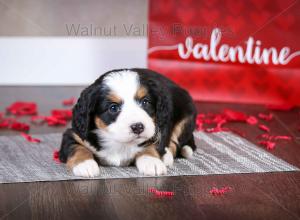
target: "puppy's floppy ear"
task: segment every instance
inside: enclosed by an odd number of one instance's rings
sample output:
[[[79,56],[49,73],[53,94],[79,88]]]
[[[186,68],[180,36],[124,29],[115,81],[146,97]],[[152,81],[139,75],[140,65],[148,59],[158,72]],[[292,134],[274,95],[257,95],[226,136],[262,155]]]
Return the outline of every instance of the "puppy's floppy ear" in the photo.
[[[76,104],[73,109],[73,113],[72,126],[76,133],[80,135],[81,138],[86,139],[89,129],[91,125],[95,108],[97,100],[97,93],[99,91],[98,87],[94,84],[92,84],[92,85],[83,90]]]
[[[169,92],[164,84],[156,80],[151,80],[149,86],[151,92],[154,97],[156,97],[155,109],[156,109],[155,117],[157,125],[158,128],[161,135],[161,139],[159,143],[158,149],[157,149],[161,156],[165,153],[165,147],[169,144],[171,132],[171,124],[172,110],[173,112],[172,106],[171,97]]]

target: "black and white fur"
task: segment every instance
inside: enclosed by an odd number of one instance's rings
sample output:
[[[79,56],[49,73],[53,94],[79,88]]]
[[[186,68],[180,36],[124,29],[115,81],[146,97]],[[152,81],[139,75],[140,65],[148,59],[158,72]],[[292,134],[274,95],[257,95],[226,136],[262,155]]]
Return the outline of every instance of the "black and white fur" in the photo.
[[[60,160],[66,163],[76,176],[93,177],[99,175],[99,165],[112,166],[127,166],[134,163],[138,170],[145,175],[159,175],[167,173],[167,166],[172,166],[174,157],[181,156],[188,158],[192,156],[193,152],[196,148],[192,134],[195,126],[196,109],[188,92],[160,74],[147,69],[122,69],[110,71],[102,75],[91,85],[82,92],[73,110],[72,127],[64,133],[59,154]]]

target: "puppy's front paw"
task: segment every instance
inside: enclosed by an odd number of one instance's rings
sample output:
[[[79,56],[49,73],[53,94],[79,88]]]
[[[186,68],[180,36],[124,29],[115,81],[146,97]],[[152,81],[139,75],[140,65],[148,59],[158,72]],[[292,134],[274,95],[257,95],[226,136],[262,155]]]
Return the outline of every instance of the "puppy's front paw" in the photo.
[[[166,149],[166,153],[163,155],[162,160],[166,166],[170,167],[172,166],[174,162],[174,158],[172,153],[171,152],[167,147]]]
[[[136,166],[140,173],[151,176],[166,174],[167,173],[167,169],[164,163],[159,159],[151,156],[145,155],[138,157],[136,161]]]
[[[73,167],[72,171],[75,176],[86,177],[94,177],[99,175],[100,171],[99,167],[96,161],[92,159],[88,159],[80,163]]]

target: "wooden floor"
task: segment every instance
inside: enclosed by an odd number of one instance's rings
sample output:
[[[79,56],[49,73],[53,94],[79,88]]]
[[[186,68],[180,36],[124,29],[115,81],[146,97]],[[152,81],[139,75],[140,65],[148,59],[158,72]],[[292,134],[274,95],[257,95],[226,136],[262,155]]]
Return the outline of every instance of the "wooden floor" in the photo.
[[[276,173],[218,175],[184,177],[142,178],[107,180],[46,182],[7,184],[0,184],[0,219],[136,219],[242,219],[264,219],[268,220],[283,219],[300,219],[300,172],[280,172]],[[72,96],[77,97],[83,87],[0,87],[0,113],[8,104],[18,100],[37,101],[41,114],[48,114],[50,109],[61,108],[61,101]],[[271,153],[294,165],[300,167],[300,134],[297,130],[300,123],[299,108],[288,112],[274,112],[275,118],[269,125],[273,134],[284,135],[291,135],[295,139],[291,142],[285,142],[277,146]],[[227,107],[255,115],[260,112],[267,112],[264,106],[208,103],[197,103],[199,112],[218,112]],[[236,123],[231,126],[244,132],[249,140],[256,144],[258,135],[262,133],[257,127]],[[156,198],[148,194],[147,190],[149,186],[156,186],[162,189],[174,190],[176,194],[171,198]],[[234,189],[223,197],[214,197],[208,193],[212,186],[229,186]],[[54,128],[46,126],[32,126],[31,133],[40,133],[61,132],[66,128]],[[17,132],[1,130],[0,135],[17,135]]]

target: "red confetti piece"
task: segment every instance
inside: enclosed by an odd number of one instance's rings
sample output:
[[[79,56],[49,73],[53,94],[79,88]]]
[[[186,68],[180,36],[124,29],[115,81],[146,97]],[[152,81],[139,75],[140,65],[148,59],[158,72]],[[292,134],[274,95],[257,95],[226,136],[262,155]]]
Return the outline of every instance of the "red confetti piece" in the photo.
[[[257,118],[254,116],[249,116],[246,120],[247,123],[251,125],[256,125],[258,122]]]
[[[198,114],[196,118],[196,128],[197,130],[202,131],[203,130],[203,126],[204,122],[203,124],[203,118],[206,116],[203,114]]]
[[[27,131],[31,128],[30,127],[29,125],[25,123],[19,122],[15,119],[13,118],[2,118],[2,121],[0,123],[0,128],[4,128],[20,131]]]
[[[223,131],[227,132],[225,131],[230,131],[230,129],[226,128],[217,127],[213,128],[208,128],[203,130],[208,133],[225,132]]]
[[[157,196],[162,197],[169,196],[171,197],[175,195],[175,193],[171,191],[160,191],[154,188],[150,188],[149,187],[148,192],[152,193]]]
[[[265,147],[266,147],[267,150],[273,150],[275,148],[276,144],[275,142],[267,141],[260,141],[259,144]]]
[[[223,127],[226,123],[231,122],[244,122],[253,125],[257,124],[258,121],[256,117],[252,116],[249,116],[242,112],[236,111],[229,109],[224,109],[222,114],[214,114],[210,113],[206,114],[198,114],[196,120],[196,124],[197,130],[199,130],[204,131],[209,133],[227,131],[231,131],[235,133],[240,133],[242,132],[234,131],[229,128],[225,128]],[[205,123],[206,124],[214,124],[217,126],[210,128],[204,128]]]
[[[29,142],[35,143],[39,143],[42,141],[38,140],[40,139],[34,138],[31,136],[23,132],[22,131],[21,136],[22,136]]]
[[[63,125],[64,127],[67,123],[67,121],[63,119],[59,119],[53,116],[48,116],[44,118],[46,119],[45,120],[49,126]]]
[[[201,122],[196,122],[196,128],[198,131],[202,131],[205,129],[203,127],[203,123]],[[300,132],[300,127],[299,130]]]
[[[225,109],[224,108],[223,113],[227,121],[235,121],[235,122],[239,121],[243,122],[247,120],[248,116],[245,113],[236,111],[229,109]]]
[[[45,116],[42,116],[38,115],[36,116],[32,116],[31,118],[31,122],[34,124],[39,125],[44,123],[45,121]]]
[[[37,114],[37,105],[35,103],[31,102],[16,102],[7,107],[7,111],[11,113],[11,114],[23,116],[21,115],[33,115]]]
[[[59,153],[56,149],[53,153],[53,160],[58,163],[62,162],[59,160]]]
[[[71,110],[57,109],[53,109],[51,112],[52,116],[58,119],[66,120],[70,120],[72,117],[72,112]]]
[[[214,187],[208,192],[214,196],[219,196],[223,195],[228,192],[231,191],[231,187],[227,186],[223,187],[219,189],[215,187]]]
[[[292,137],[290,136],[283,136],[277,135],[279,136],[274,136],[274,139],[277,140],[292,140]]]
[[[68,120],[71,120],[72,116],[72,110],[60,109],[53,109],[50,116],[46,116],[36,115],[37,113],[37,107],[35,103],[31,102],[15,102],[8,107],[7,110],[9,112],[16,115],[33,115],[31,118],[31,122],[36,125],[41,124],[45,122],[50,126],[62,125],[64,126],[66,125]],[[20,131],[28,131],[30,128],[29,124],[18,122],[14,119],[3,118],[3,114],[1,112],[0,117],[0,128],[7,128]],[[71,103],[71,99],[66,102],[69,104]]]
[[[35,124],[41,124],[45,122],[50,126],[54,126],[61,125],[65,126],[66,125],[68,120],[70,120],[72,117],[72,112],[71,110],[59,109],[53,109],[51,112],[51,116],[34,116],[31,118],[31,122],[32,122]]]
[[[72,98],[64,100],[63,100],[62,104],[65,106],[70,106],[74,105],[75,101],[75,99],[73,96]]]
[[[11,123],[11,120],[9,119],[5,119],[1,121],[0,124],[0,128],[9,128]]]
[[[281,135],[271,135],[267,133],[260,135],[259,137],[269,140],[285,140],[289,141],[293,139],[292,138],[291,136]]]
[[[11,125],[10,123],[10,128],[14,130],[21,131],[27,131],[31,128],[30,127],[28,124],[15,121],[15,123],[14,121]]]
[[[259,113],[258,116],[259,118],[264,120],[267,121],[271,121],[273,118],[273,114],[271,113],[267,114]]]
[[[229,129],[227,128],[225,128],[221,127],[226,123],[226,120],[220,117],[216,117],[214,120],[218,123],[217,124],[215,128],[208,128],[204,130],[209,133],[220,132],[225,131],[229,131]]]
[[[221,119],[218,119],[216,128],[217,127],[218,128],[222,128],[222,127],[226,122],[227,124],[227,120],[225,119],[219,118]]]
[[[258,137],[266,139],[259,142],[258,143],[263,146],[267,149],[269,150],[273,150],[275,148],[276,144],[277,143],[274,141],[280,140],[291,141],[292,139],[292,137],[291,136],[279,135],[271,135],[267,133],[263,134]]]
[[[237,111],[230,109],[224,109],[222,113],[217,114],[211,113],[203,114],[205,113],[198,114],[196,120],[196,127],[198,131],[202,131],[210,133],[217,132],[227,132],[229,131],[237,134],[241,136],[245,137],[245,134],[242,132],[231,128],[225,127],[226,123],[235,122],[239,122],[246,123],[250,125],[257,125],[258,121],[258,119],[254,116],[245,114],[245,113]],[[270,119],[274,116],[271,114],[259,114],[259,116],[267,120],[272,120]],[[269,132],[271,130],[265,125],[259,125],[259,128],[265,131]],[[215,127],[210,126],[206,126],[209,125],[214,123]]]
[[[264,133],[266,134],[262,134],[258,137],[270,140],[271,139],[271,135],[268,133]]]
[[[270,132],[270,130],[266,125],[260,124],[259,127],[261,130],[268,132]]]
[[[269,105],[265,106],[268,108],[266,109],[277,111],[289,111],[291,110],[296,106],[287,104],[283,104],[281,105]]]

